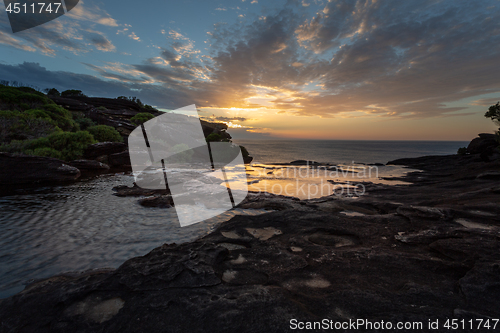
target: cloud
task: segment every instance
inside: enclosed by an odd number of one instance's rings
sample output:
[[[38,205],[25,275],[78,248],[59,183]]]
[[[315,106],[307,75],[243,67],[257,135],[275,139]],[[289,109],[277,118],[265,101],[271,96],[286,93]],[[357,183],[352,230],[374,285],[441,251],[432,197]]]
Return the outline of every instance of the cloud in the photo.
[[[23,50],[27,51],[32,52],[36,51],[36,49],[28,45],[22,43],[21,41],[2,31],[0,31],[0,44],[4,44]]]
[[[142,62],[128,65],[104,64],[86,64],[102,78],[89,78],[65,72],[50,72],[30,64],[2,68],[12,79],[30,82],[39,86],[50,86],[44,77],[34,75],[33,79],[12,77],[16,70],[26,75],[27,68],[55,79],[61,76],[61,84],[78,84],[76,78],[100,88],[96,94],[109,93],[117,88],[140,93],[132,93],[148,103],[167,108],[195,103],[201,108],[237,109],[243,111],[277,113],[300,116],[336,117],[419,118],[462,116],[468,114],[467,106],[456,107],[451,102],[500,91],[500,31],[497,23],[500,19],[500,10],[488,8],[496,2],[486,0],[480,4],[459,0],[451,2],[419,1],[384,2],[359,0],[355,1],[332,1],[318,7],[314,1],[306,9],[300,1],[291,1],[282,9],[264,12],[264,19],[248,14],[246,24],[216,24],[208,35],[210,47],[206,54],[195,48],[195,42],[177,30],[162,31],[169,44],[158,49],[158,53]],[[55,46],[86,52],[83,41],[66,36],[79,36],[106,50],[111,50],[104,35],[83,35],[70,30],[65,34],[63,24],[29,35],[16,35],[17,40],[8,40],[0,34],[0,42],[17,48],[32,47],[50,53]],[[477,100],[470,105],[487,104],[491,101]],[[311,17],[310,12],[314,7],[317,12]],[[76,89],[89,90],[80,84]]]
[[[132,39],[137,41],[141,41],[139,37],[133,32],[130,32],[132,33],[127,36]]]
[[[213,115],[209,117],[204,117],[212,121],[231,122],[243,122],[248,120],[248,118],[242,117],[233,117],[217,116]]]
[[[196,44],[192,40],[178,32],[174,30],[170,30],[168,34],[168,38],[171,42],[171,47],[179,54],[183,56],[189,56],[193,54],[201,53],[201,51],[194,48]]]
[[[149,104],[171,109],[179,108],[189,104],[193,101],[182,91],[170,89],[164,86],[152,86],[150,82],[146,83],[117,80],[104,80],[92,75],[83,74],[79,74],[63,71],[50,71],[36,63],[25,62],[17,65],[10,65],[0,64],[0,78],[3,80],[23,82],[32,84],[36,82],[36,85],[43,89],[53,87],[61,91],[69,89],[74,89],[81,90],[86,94],[90,96],[98,96],[114,98],[124,95],[129,96],[136,96]],[[130,77],[125,74],[123,78]]]
[[[116,47],[101,33],[92,31],[85,37],[99,50],[105,52],[111,52],[116,50]]]
[[[66,14],[70,18],[83,21],[88,21],[106,26],[115,27],[119,26],[115,19],[114,19],[105,11],[101,8],[97,7],[98,6],[88,7],[84,6],[84,1],[80,0],[77,6],[74,7],[71,11]]]
[[[488,107],[495,104],[500,101],[500,95],[496,98],[489,98],[479,99],[474,101],[470,103],[471,105],[482,106]]]
[[[0,43],[28,51],[38,51],[46,55],[55,56],[59,50],[65,50],[76,54],[89,52],[88,42],[99,50],[107,52],[115,50],[115,47],[109,39],[101,32],[88,28],[96,23],[115,26],[116,22],[110,18],[108,14],[96,7],[90,10],[84,7],[83,1],[80,1],[78,5],[66,15],[32,29],[19,32],[9,38],[7,34],[11,32],[6,16],[0,16],[0,34],[4,37],[0,38]]]

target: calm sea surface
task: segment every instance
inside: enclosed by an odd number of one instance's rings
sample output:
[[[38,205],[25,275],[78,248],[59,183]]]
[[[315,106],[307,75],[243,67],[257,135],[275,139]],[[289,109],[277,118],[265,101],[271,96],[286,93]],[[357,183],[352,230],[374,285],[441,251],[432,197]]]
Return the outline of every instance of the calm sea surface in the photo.
[[[233,140],[239,144],[245,146],[254,158],[254,162],[267,164],[288,162],[299,159],[312,160],[319,162],[335,164],[348,164],[353,162],[360,163],[386,163],[392,160],[401,158],[425,156],[426,155],[439,155],[456,154],[458,148],[467,146],[469,142],[457,141],[354,141],[332,140],[302,140],[298,141],[284,140]]]
[[[14,195],[0,197],[0,298],[7,297],[22,290],[27,282],[65,272],[107,267],[115,268],[131,257],[143,255],[164,243],[179,243],[193,240],[208,233],[220,223],[237,214],[257,215],[263,211],[236,210],[200,223],[181,228],[173,209],[146,208],[139,205],[136,198],[114,197],[112,188],[118,185],[132,185],[134,179],[132,175],[116,174],[83,181],[67,186],[48,187],[27,191]],[[454,154],[459,147],[467,146],[467,142],[355,141],[288,141],[280,140],[266,141],[234,140],[239,144],[244,145],[260,166],[249,173],[257,190],[270,190],[272,185],[293,183],[294,179],[276,177],[272,175],[256,176],[257,171],[268,165],[302,159],[312,160],[343,166],[349,165],[359,167],[364,163],[385,163],[392,159],[430,155]],[[399,167],[380,167],[382,176],[399,175],[406,170]],[[319,177],[312,177],[302,181],[308,184],[320,181]]]

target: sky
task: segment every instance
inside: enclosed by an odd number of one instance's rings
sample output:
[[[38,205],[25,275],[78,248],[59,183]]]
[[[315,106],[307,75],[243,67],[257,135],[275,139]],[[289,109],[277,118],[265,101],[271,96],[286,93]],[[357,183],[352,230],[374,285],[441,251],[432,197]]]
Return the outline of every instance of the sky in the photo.
[[[79,89],[89,96],[109,97],[134,96],[162,110],[171,110],[194,104],[205,119],[227,123],[234,138],[272,139],[279,138],[365,140],[470,140],[479,133],[495,131],[496,126],[483,116],[489,106],[500,100],[500,1],[359,0],[355,1],[302,0],[148,1],[109,0],[105,1],[81,0],[70,12],[48,23],[12,34],[4,4],[0,4],[0,80],[17,81],[41,88]]]

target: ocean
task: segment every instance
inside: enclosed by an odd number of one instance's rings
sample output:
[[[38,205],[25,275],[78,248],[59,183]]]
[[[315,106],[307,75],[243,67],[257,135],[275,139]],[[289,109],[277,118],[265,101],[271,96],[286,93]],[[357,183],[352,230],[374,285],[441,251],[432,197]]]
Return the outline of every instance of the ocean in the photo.
[[[346,140],[232,140],[238,144],[244,146],[254,158],[253,163],[271,164],[276,163],[285,163],[301,159],[333,164],[366,163],[386,163],[394,159],[432,155],[441,155],[456,154],[458,148],[467,146],[469,141],[368,141]]]

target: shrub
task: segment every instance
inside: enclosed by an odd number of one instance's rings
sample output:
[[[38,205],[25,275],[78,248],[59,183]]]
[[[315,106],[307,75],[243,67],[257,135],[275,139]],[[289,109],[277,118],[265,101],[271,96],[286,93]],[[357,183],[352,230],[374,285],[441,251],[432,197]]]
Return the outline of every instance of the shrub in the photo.
[[[25,87],[16,88],[12,87],[0,86],[0,109],[24,112],[35,116],[35,118],[52,119],[52,126],[56,126],[64,130],[77,130],[77,125],[73,120],[70,112],[62,107],[57,105],[45,95],[31,88]],[[22,136],[23,133],[18,133]]]
[[[31,88],[25,87],[15,88],[17,87],[0,86],[0,108],[4,109],[17,110],[23,110],[36,107],[48,103],[54,103],[49,99],[43,94]]]
[[[13,140],[21,140],[32,139],[48,135],[58,129],[54,122],[47,114],[40,110],[30,110],[30,112],[10,111],[0,111],[0,142],[9,142]]]
[[[72,130],[77,128],[77,124],[72,118],[71,112],[67,110],[62,107],[55,104],[44,104],[41,108],[55,123],[58,127],[66,131]]]
[[[155,117],[155,116],[149,113],[139,113],[130,119],[130,121],[131,123],[137,126],[141,125],[142,124]]]
[[[44,137],[32,140],[27,140],[21,141],[15,140],[8,144],[0,145],[0,151],[12,153],[20,153],[20,152],[31,155],[52,157],[70,161],[79,158],[83,155],[85,149],[91,144],[96,142],[90,133],[86,131],[80,131],[76,132],[56,132]]]
[[[23,152],[26,148],[28,141],[16,140],[14,140],[9,143],[1,144],[0,147],[0,152],[12,153],[16,153]]]
[[[92,126],[87,128],[88,132],[93,135],[94,139],[98,141],[99,142],[121,142],[124,140],[123,139],[118,131],[114,128],[110,126],[104,125],[95,125],[97,126]]]
[[[209,142],[218,142],[223,140],[221,139],[223,139],[221,135],[217,133],[211,133],[206,137],[206,141]]]
[[[467,153],[467,149],[466,147],[462,147],[458,149],[457,154],[460,155],[466,155]]]
[[[89,127],[97,125],[90,119],[88,118],[78,118],[74,121],[79,125],[80,130],[87,130]]]
[[[50,135],[46,138],[49,142],[49,147],[61,152],[61,158],[68,161],[73,160],[79,158],[83,155],[85,149],[91,144],[96,142],[93,137],[89,132],[85,131],[79,131],[74,133],[70,132],[66,132],[54,133]]]
[[[47,90],[47,96],[61,96],[61,94],[57,89],[53,88]]]
[[[25,154],[30,155],[46,157],[50,157],[60,159],[63,157],[61,152],[54,149],[52,148],[44,147],[42,148],[38,148],[34,150],[25,150]]]

